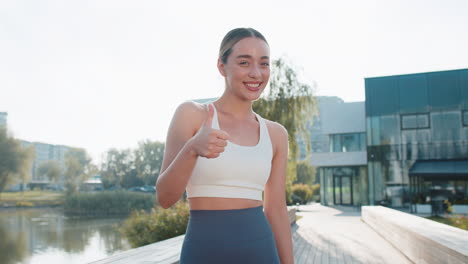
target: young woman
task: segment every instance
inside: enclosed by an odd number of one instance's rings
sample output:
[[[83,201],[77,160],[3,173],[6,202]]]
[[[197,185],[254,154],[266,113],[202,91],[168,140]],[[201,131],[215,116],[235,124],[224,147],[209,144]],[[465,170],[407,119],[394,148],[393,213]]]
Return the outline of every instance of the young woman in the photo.
[[[217,263],[256,264],[293,263],[292,239],[285,198],[285,184],[288,149],[288,137],[286,129],[280,124],[264,119],[252,111],[252,103],[259,98],[270,77],[269,58],[269,45],[262,34],[251,28],[239,28],[229,31],[222,41],[217,65],[220,73],[225,79],[225,91],[219,99],[209,104],[203,105],[192,102],[185,102],[178,107],[170,124],[161,172],[156,184],[159,204],[165,209],[178,202],[186,189],[190,207],[190,218],[182,249],[180,264]],[[262,202],[262,191],[265,197]]]

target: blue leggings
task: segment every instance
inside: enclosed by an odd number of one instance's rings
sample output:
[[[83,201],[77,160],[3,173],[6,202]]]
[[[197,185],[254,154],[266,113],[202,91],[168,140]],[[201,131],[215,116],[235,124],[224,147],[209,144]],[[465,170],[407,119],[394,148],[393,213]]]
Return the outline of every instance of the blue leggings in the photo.
[[[182,248],[180,260],[180,264],[202,264],[220,263],[227,264],[231,263],[242,264],[278,264],[280,263],[273,234],[270,226],[263,212],[263,206],[253,208],[226,210],[190,210],[190,218]]]

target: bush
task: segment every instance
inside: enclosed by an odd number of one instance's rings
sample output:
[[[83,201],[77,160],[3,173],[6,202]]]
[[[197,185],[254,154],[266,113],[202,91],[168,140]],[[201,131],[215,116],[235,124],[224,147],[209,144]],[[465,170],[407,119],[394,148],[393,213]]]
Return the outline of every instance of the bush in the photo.
[[[34,206],[34,204],[30,202],[26,201],[20,201],[16,202],[16,207],[30,207]]]
[[[301,198],[303,204],[304,204],[312,200],[312,198],[313,192],[311,187],[312,186],[303,184],[299,183],[301,184],[295,184],[292,186],[292,190],[293,194]]]
[[[129,214],[134,210],[151,210],[155,202],[155,194],[147,194],[124,191],[103,191],[105,192],[87,193],[77,193],[67,196],[65,200],[64,209],[67,214],[101,215],[118,214]]]
[[[124,222],[119,230],[127,239],[133,247],[138,247],[168,239],[185,233],[188,224],[189,216],[189,207],[187,202],[178,202],[177,204],[168,209],[164,209],[158,206],[149,213],[141,210],[133,212],[129,218]]]

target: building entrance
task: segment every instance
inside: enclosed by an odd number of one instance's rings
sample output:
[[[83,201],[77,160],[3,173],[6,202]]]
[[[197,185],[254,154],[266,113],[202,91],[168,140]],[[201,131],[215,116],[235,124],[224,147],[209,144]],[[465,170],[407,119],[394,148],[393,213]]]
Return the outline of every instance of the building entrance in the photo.
[[[333,186],[334,204],[337,205],[352,205],[353,203],[353,190],[352,177],[350,176],[344,176],[334,175],[333,180]]]

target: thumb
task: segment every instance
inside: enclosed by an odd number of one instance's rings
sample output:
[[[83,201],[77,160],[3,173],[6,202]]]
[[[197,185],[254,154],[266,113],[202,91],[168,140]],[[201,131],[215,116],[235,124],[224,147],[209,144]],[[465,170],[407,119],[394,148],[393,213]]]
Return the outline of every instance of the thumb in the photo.
[[[210,103],[208,106],[208,116],[204,123],[204,126],[209,127],[211,128],[212,126],[212,122],[214,114],[214,109],[212,105]]]

